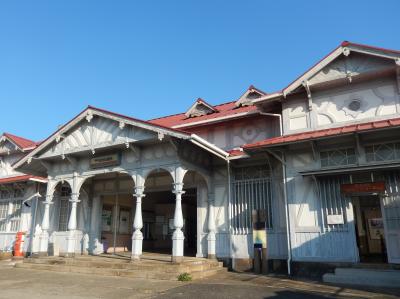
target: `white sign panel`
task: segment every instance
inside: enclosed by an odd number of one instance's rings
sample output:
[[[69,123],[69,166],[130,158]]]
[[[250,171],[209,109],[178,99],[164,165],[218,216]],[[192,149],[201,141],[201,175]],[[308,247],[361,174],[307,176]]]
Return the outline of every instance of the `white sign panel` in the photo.
[[[340,224],[344,224],[344,220],[343,215],[337,214],[333,214],[335,215],[327,215],[327,224],[329,225]]]

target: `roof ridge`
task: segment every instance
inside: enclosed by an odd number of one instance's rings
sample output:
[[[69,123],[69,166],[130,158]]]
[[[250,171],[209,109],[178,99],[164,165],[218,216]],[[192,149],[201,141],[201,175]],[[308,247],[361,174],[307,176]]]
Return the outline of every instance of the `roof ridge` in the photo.
[[[157,120],[171,117],[180,115],[184,115],[186,113],[184,112],[180,112],[182,113],[177,113],[169,115],[158,117],[156,118],[148,119],[148,121],[153,121]],[[214,108],[218,107],[229,104],[234,103],[238,100],[231,100],[231,101],[220,103],[222,104],[212,105],[211,104],[206,102],[206,103],[210,105]],[[217,108],[216,114],[217,113],[220,112]]]

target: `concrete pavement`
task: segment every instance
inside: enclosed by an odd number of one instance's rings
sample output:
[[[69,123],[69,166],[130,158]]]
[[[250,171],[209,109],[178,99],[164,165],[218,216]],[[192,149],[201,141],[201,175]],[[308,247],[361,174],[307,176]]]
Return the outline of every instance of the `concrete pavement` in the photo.
[[[331,286],[316,283],[269,277],[258,276],[249,274],[226,273],[205,279],[188,283],[172,281],[99,276],[70,273],[62,273],[14,268],[9,262],[1,261],[0,266],[0,299],[25,298],[35,299],[42,298],[70,298],[74,299],[105,298],[117,299],[128,298],[224,298],[347,298],[395,298],[396,292],[392,290],[391,295],[385,295],[376,290],[365,291]]]

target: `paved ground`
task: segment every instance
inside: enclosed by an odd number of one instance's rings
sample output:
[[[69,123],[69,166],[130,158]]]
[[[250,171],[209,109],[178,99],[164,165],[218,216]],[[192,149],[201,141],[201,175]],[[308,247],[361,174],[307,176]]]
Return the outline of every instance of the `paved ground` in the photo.
[[[392,295],[383,295],[377,290],[364,291],[330,286],[314,283],[246,274],[228,273],[203,280],[187,283],[155,280],[133,279],[116,277],[94,276],[70,273],[61,273],[14,268],[7,262],[2,261],[0,265],[0,299],[27,298],[33,299],[42,298],[69,298],[73,299],[94,298],[189,298],[193,299],[198,298],[247,298],[312,298],[395,298],[396,292],[385,290]]]

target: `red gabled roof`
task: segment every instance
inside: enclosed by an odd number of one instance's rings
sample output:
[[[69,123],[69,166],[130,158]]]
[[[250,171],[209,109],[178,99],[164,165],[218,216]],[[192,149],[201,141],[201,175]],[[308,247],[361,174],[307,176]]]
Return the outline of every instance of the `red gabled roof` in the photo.
[[[21,137],[8,133],[4,133],[3,135],[9,139],[19,147],[23,150],[30,149],[32,149],[36,147],[37,143],[31,140]]]
[[[42,177],[31,175],[20,175],[16,176],[3,178],[0,178],[0,184],[3,184],[20,182],[32,180],[47,181],[47,179]]]
[[[394,118],[396,119],[391,119],[357,124],[334,128],[313,131],[293,134],[276,137],[263,140],[255,143],[245,145],[242,147],[246,150],[265,147],[282,145],[291,143],[298,142],[313,140],[322,138],[327,137],[331,137],[343,135],[358,132],[362,132],[386,128],[396,127],[400,127],[400,118]]]
[[[192,118],[187,118],[187,116],[183,113],[173,115],[154,119],[148,121],[153,124],[160,125],[168,127],[172,127],[180,125],[185,125],[189,126],[193,123],[210,120],[214,119],[233,115],[257,110],[257,107],[253,106],[235,107],[235,101],[230,102],[218,105],[212,106],[217,111],[214,113],[196,117]]]

